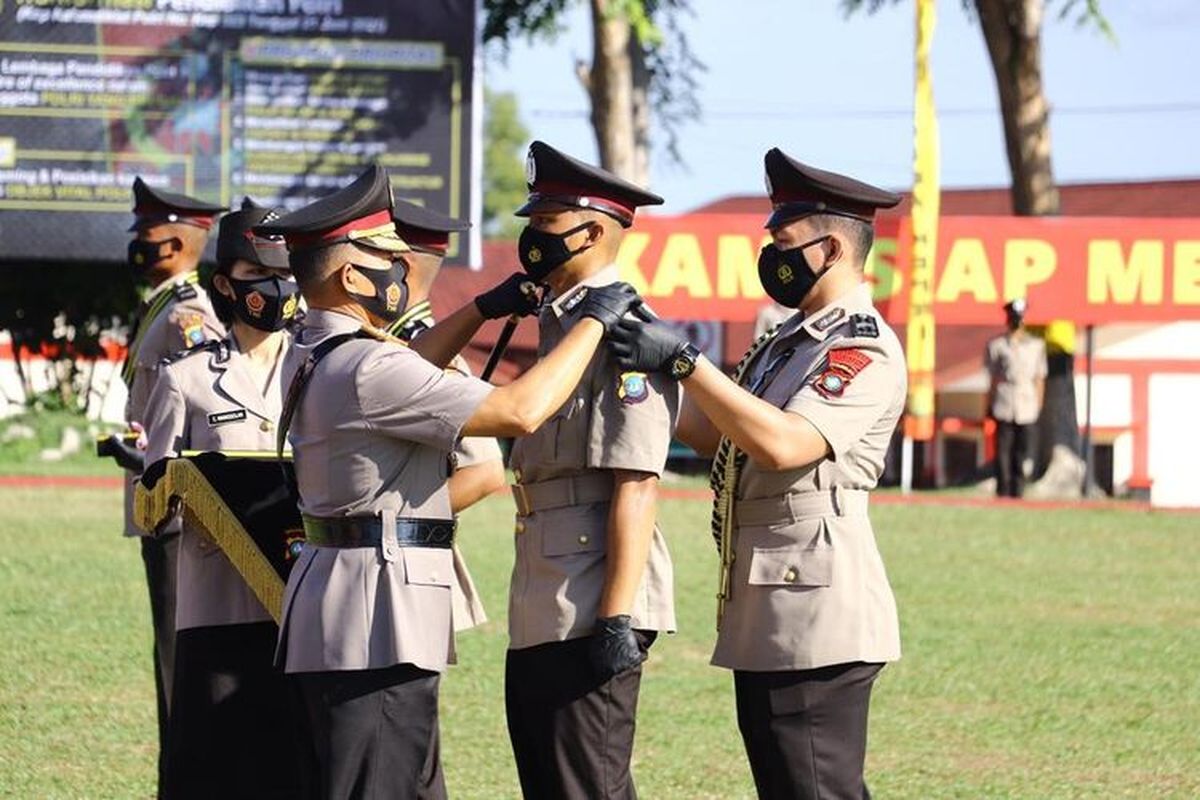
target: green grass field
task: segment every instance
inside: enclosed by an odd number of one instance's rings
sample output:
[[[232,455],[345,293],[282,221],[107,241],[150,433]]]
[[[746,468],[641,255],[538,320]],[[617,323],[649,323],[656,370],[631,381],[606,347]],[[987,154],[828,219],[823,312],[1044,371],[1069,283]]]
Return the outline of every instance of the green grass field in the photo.
[[[873,793],[880,798],[1200,797],[1200,589],[1200,516],[1108,511],[987,510],[888,505],[874,510],[875,523],[901,609],[905,657],[884,671],[875,692],[868,772]],[[0,797],[125,798],[151,796],[155,745],[148,615],[137,545],[118,536],[119,491],[0,489]],[[707,533],[708,507],[701,502],[667,501],[661,514],[675,555],[680,633],[656,644],[643,686],[635,770],[644,798],[739,798],[753,795],[734,721],[729,676],[707,665],[713,631],[715,554]],[[511,559],[509,499],[500,496],[465,515],[463,545],[494,621],[460,637],[460,662],[443,681],[444,756],[453,797],[501,799],[517,795],[502,709],[505,589]]]

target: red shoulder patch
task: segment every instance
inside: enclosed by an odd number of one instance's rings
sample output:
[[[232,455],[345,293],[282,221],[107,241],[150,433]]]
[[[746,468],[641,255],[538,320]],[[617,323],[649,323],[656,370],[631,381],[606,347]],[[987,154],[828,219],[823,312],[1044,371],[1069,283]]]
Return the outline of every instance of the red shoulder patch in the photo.
[[[827,399],[840,397],[853,378],[869,365],[872,361],[871,357],[861,350],[850,348],[833,349],[828,353],[824,370],[812,380],[812,384],[815,390]]]

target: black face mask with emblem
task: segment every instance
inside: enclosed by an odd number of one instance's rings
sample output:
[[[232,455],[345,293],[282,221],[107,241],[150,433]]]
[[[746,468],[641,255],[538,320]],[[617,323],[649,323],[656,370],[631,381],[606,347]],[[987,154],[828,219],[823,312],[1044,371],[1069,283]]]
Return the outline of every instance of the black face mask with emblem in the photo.
[[[540,283],[555,269],[591,246],[586,244],[574,250],[567,246],[566,239],[573,235],[590,227],[593,223],[587,222],[562,233],[553,233],[526,226],[520,235],[518,245],[518,255],[524,271],[536,281]]]
[[[136,239],[130,241],[127,250],[127,262],[131,269],[135,280],[142,280],[152,267],[164,260],[172,254],[182,249],[182,242],[177,236],[163,240],[157,241],[151,241]]]
[[[382,321],[382,327],[386,327],[400,318],[407,306],[408,290],[406,280],[408,269],[403,259],[395,259],[390,268],[385,270],[368,268],[351,263],[352,267],[371,282],[375,289],[375,296],[351,295],[366,310]]]
[[[274,276],[255,279],[237,279],[226,276],[235,294],[232,300],[218,291],[213,296],[214,305],[220,305],[245,323],[259,330],[270,332],[281,330],[295,317],[298,306],[299,292],[296,282]]]
[[[822,276],[829,270],[827,266],[818,273],[811,268],[804,256],[804,250],[829,238],[829,235],[823,235],[790,249],[781,250],[772,243],[762,247],[758,261],[758,271],[761,282],[768,296],[781,305],[790,308],[798,308]]]

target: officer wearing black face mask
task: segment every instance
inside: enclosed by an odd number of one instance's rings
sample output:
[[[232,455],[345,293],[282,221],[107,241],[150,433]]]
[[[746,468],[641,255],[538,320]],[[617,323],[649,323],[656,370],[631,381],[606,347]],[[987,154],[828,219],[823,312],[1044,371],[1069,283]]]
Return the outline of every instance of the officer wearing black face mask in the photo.
[[[162,797],[303,797],[305,758],[301,759],[297,726],[284,677],[272,667],[277,626],[229,561],[204,534],[185,520],[179,537],[175,617],[171,622],[175,638],[175,664]],[[299,293],[291,276],[284,241],[253,235],[252,226],[276,217],[273,211],[247,202],[221,220],[217,240],[217,267],[211,282],[212,300],[222,321],[230,326],[230,336],[180,352],[163,365],[147,406],[147,464],[178,455],[183,450],[272,452],[289,373],[284,360],[291,338],[283,328],[296,312]]]
[[[126,256],[135,281],[146,290],[132,328],[122,375],[129,392],[124,415],[132,430],[143,432],[148,400],[164,357],[225,336],[225,327],[216,316],[205,289],[200,284],[197,269],[211,229],[224,208],[216,204],[155,188],[138,176],[132,186],[135,220],[129,230],[134,234]],[[160,740],[160,777],[161,781],[172,671],[174,636],[174,606],[178,523],[171,524],[159,538],[142,538],[141,544],[150,596],[151,614],[155,635],[154,658]],[[142,532],[132,520],[134,473],[126,472],[125,536],[139,536]]]
[[[898,339],[875,309],[862,269],[872,242],[874,213],[897,204],[900,197],[847,177],[809,167],[772,148],[764,159],[773,211],[766,224],[773,239],[759,257],[759,275],[770,298],[799,312],[754,342],[731,380],[696,352],[696,348],[650,316],[624,321],[611,333],[612,348],[626,368],[656,371],[683,382],[687,390],[677,435],[701,453],[713,454],[714,534],[720,553],[718,638],[712,663],[733,671],[738,720],[759,798],[867,797],[863,774],[870,691],[881,668],[901,655],[896,607],[868,517],[868,491],[875,486],[906,397],[906,362]]]
[[[603,349],[594,356],[583,381],[550,423],[517,440],[513,449],[516,557],[511,585],[505,696],[509,733],[525,797],[627,798],[636,794],[630,768],[642,666],[658,634],[675,630],[671,559],[655,518],[658,480],[664,469],[679,404],[679,390],[669,378],[621,369]],[[527,273],[550,288],[539,317],[539,350],[546,353],[578,325],[577,306],[593,292],[620,280],[615,260],[625,230],[633,225],[637,207],[661,204],[661,197],[536,141],[530,147],[527,162],[528,201],[517,213],[530,219],[519,240],[519,257]]]

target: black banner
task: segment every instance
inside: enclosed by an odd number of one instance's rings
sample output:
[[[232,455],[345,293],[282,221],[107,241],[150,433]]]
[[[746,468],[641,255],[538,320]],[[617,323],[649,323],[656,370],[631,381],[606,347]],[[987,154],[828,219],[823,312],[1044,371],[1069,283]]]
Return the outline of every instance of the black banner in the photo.
[[[471,215],[475,1],[467,0],[0,0],[0,260],[122,260],[128,238],[132,180],[139,175],[153,185],[232,205],[248,194],[258,202],[295,209],[344,185],[373,160],[390,172],[396,196],[462,217]],[[471,262],[465,235],[451,241],[450,261]]]

